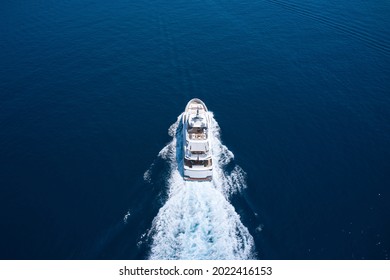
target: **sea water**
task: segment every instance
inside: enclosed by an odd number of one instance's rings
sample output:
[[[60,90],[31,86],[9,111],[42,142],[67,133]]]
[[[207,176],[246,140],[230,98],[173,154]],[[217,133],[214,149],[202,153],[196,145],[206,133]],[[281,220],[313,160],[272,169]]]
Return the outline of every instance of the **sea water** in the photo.
[[[140,1],[62,0],[22,1],[2,1],[0,12],[0,182],[0,258],[5,259],[305,259],[385,259],[389,258],[390,166],[390,1],[236,0],[169,0]],[[208,183],[184,182],[179,175],[180,157],[175,157],[177,136],[166,130],[179,118],[189,99],[199,97],[214,114],[213,119],[218,125],[215,146],[215,181]]]

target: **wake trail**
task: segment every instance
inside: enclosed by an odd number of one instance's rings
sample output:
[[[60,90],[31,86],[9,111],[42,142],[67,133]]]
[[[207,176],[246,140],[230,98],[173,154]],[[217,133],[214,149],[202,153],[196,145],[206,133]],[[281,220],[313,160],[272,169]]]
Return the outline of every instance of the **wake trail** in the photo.
[[[344,18],[333,14],[329,16],[315,12],[310,9],[300,5],[281,0],[266,0],[270,3],[281,7],[285,9],[300,15],[311,19],[338,31],[349,35],[354,38],[363,42],[368,46],[377,50],[386,56],[390,56],[390,43],[387,37],[383,34],[373,34],[372,30],[366,29],[359,23],[355,23],[356,25],[352,22],[354,21],[346,22]]]
[[[167,161],[170,167],[167,183],[167,200],[154,219],[148,235],[151,240],[149,259],[249,259],[254,258],[254,240],[248,230],[242,223],[239,216],[229,201],[232,194],[239,192],[245,187],[245,172],[237,165],[229,172],[225,170],[226,165],[230,163],[234,156],[220,140],[220,129],[211,112],[209,112],[211,118],[210,139],[213,158],[213,180],[209,182],[193,182],[185,181],[182,176],[182,135],[181,114],[168,131],[173,140],[160,151],[159,157]],[[150,169],[145,174],[149,178]]]

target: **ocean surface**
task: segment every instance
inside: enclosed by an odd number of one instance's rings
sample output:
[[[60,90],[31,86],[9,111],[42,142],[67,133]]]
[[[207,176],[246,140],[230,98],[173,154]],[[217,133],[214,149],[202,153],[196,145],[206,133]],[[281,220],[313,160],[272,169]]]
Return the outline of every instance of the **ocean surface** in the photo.
[[[386,0],[231,0],[152,0],[84,0],[6,1],[0,4],[0,259],[389,259],[390,248],[390,2]],[[202,99],[209,108],[213,126],[214,180],[208,183],[184,182],[179,173],[180,117],[188,101],[195,97]]]

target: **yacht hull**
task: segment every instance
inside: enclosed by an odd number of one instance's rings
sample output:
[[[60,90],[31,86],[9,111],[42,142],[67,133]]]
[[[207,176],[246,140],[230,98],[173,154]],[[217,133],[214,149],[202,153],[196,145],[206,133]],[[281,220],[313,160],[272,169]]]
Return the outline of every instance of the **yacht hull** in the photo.
[[[194,98],[188,102],[182,119],[183,123],[183,135],[184,139],[183,144],[183,150],[184,154],[183,163],[183,176],[185,180],[192,181],[211,181],[213,173],[211,146],[209,134],[210,120],[209,114],[206,106],[200,99]]]

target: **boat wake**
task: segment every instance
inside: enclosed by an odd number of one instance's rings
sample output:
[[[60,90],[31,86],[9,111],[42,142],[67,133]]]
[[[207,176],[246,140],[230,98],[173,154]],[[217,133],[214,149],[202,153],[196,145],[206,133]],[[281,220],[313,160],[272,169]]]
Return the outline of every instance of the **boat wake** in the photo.
[[[364,43],[368,46],[377,50],[383,54],[388,56],[390,55],[389,38],[386,33],[374,33],[374,30],[366,27],[367,23],[361,16],[351,16],[347,17],[341,13],[332,13],[328,12],[322,7],[320,3],[313,2],[311,7],[307,4],[292,3],[291,1],[279,0],[267,0],[268,2],[281,7],[292,12],[320,23],[328,27],[336,30],[352,37]],[[364,18],[370,19],[372,15],[368,14]],[[317,12],[321,10],[321,14]],[[349,22],[345,20],[349,18]]]
[[[149,258],[154,259],[249,259],[254,258],[254,241],[248,230],[242,223],[239,216],[229,201],[232,194],[239,192],[245,187],[245,173],[237,164],[228,172],[225,167],[232,161],[234,154],[220,142],[220,129],[211,112],[209,112],[211,121],[211,139],[210,139],[214,165],[213,170],[213,180],[209,182],[194,182],[184,181],[182,168],[183,164],[182,144],[183,138],[181,119],[181,114],[177,120],[169,129],[169,133],[172,137],[172,141],[160,151],[159,156],[168,162],[170,168],[167,183],[167,199],[154,219],[151,228],[148,233],[151,243]],[[151,168],[144,175],[145,180],[150,179]]]

